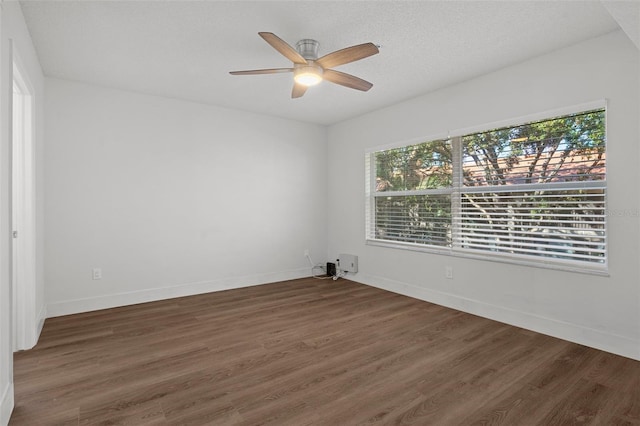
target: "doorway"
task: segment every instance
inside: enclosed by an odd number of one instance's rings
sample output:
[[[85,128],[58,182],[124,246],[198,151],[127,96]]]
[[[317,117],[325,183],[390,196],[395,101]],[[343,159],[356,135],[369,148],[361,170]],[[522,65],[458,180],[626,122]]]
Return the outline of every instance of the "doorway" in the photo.
[[[11,132],[11,192],[12,212],[11,216],[12,242],[12,299],[13,347],[14,351],[28,349],[34,346],[37,340],[36,323],[35,283],[36,279],[35,232],[35,165],[33,139],[34,129],[33,116],[34,104],[32,87],[12,45],[13,67],[13,82]]]

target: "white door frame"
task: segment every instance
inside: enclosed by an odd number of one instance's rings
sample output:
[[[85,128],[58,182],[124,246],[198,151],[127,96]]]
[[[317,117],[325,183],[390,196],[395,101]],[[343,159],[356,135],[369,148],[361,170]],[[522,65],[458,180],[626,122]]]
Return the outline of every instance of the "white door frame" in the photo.
[[[12,234],[17,232],[17,237],[11,239],[12,243],[13,342],[14,351],[32,348],[37,342],[36,295],[36,274],[35,169],[34,124],[34,110],[33,87],[12,41],[11,49],[13,61],[13,94],[11,98],[11,152]]]

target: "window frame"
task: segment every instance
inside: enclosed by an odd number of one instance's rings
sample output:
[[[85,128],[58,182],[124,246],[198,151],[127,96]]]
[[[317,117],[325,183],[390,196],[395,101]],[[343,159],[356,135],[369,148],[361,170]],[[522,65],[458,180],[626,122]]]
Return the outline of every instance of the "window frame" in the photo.
[[[459,211],[463,192],[469,191],[474,192],[490,191],[493,187],[465,187],[462,178],[462,137],[471,134],[487,132],[495,129],[520,126],[535,122],[549,120],[560,117],[600,109],[604,110],[605,153],[608,145],[608,133],[607,100],[596,101],[509,119],[459,129],[426,137],[418,138],[370,148],[365,151],[365,244],[368,245],[480,260],[603,276],[608,276],[609,249],[608,220],[608,185],[606,171],[603,181],[570,182],[535,184],[526,184],[528,189],[543,187],[556,189],[597,187],[603,190],[604,206],[603,222],[604,242],[604,256],[602,263],[552,258],[543,256],[527,255],[469,249],[459,246],[456,232],[460,229]],[[376,198],[386,196],[451,194],[451,247],[411,242],[387,240],[376,238],[375,218]],[[376,192],[376,163],[375,154],[381,151],[404,147],[437,140],[449,140],[452,148],[453,182],[450,188],[420,190]],[[514,189],[525,185],[508,185]]]

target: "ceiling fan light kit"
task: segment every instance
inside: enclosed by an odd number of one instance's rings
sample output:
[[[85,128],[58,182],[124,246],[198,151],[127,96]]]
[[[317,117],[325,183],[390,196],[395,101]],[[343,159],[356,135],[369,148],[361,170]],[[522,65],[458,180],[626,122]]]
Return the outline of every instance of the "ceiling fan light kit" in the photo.
[[[318,58],[319,44],[316,40],[308,39],[303,39],[297,42],[295,49],[271,32],[260,32],[259,35],[276,50],[288,59],[293,62],[293,68],[283,68],[237,71],[230,71],[231,75],[248,75],[271,74],[289,72],[293,72],[294,82],[292,93],[292,98],[299,98],[305,94],[307,87],[319,84],[323,79],[346,87],[362,91],[368,91],[373,85],[366,81],[352,75],[329,69],[334,67],[356,61],[379,53],[378,47],[372,43],[366,43],[342,49]]]
[[[323,71],[322,67],[315,64],[314,61],[309,61],[309,65],[303,65],[295,64],[293,74],[294,72],[294,81],[307,87],[317,85],[322,81]]]

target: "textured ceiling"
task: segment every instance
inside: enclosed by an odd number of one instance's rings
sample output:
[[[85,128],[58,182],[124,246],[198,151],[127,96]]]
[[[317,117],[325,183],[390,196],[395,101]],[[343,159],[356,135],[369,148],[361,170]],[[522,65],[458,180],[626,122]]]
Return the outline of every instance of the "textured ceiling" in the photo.
[[[617,23],[599,1],[467,1],[337,1],[259,2],[229,1],[21,1],[22,9],[45,75],[145,93],[183,99],[321,124],[331,124],[564,47],[618,29]],[[380,45],[380,54],[336,68],[374,83],[370,92],[360,92],[325,82],[309,89],[303,98],[291,100],[292,75],[288,74],[249,76],[230,76],[229,70],[287,67],[291,64],[257,35],[259,31],[273,32],[293,46],[301,38],[312,38],[320,41],[320,55],[345,47],[370,41]]]

